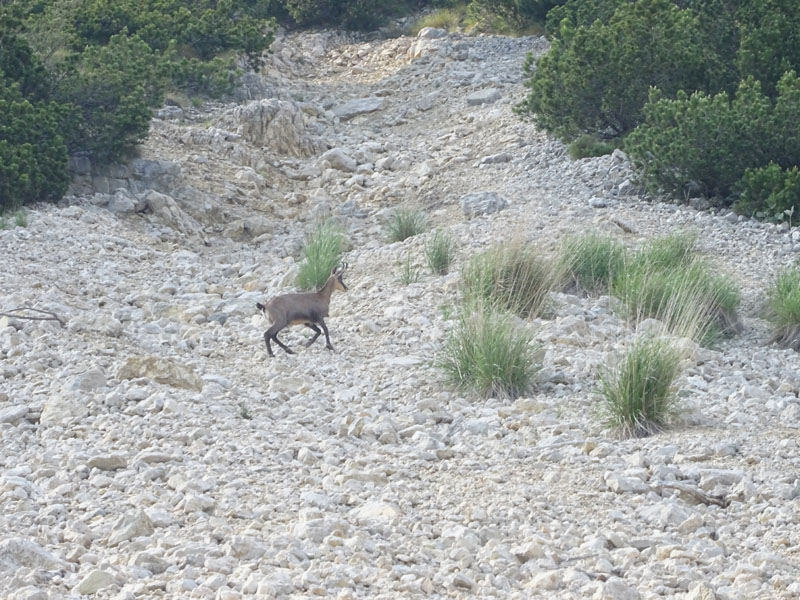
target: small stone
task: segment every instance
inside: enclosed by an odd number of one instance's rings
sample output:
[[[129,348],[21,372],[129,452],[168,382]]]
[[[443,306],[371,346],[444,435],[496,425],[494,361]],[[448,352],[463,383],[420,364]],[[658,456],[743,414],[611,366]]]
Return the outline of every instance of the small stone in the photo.
[[[163,559],[146,552],[139,552],[134,558],[132,562],[133,565],[146,569],[154,574],[160,574],[167,570],[169,563]]]
[[[341,148],[333,148],[322,155],[320,160],[328,162],[332,168],[340,171],[353,172],[356,170],[357,165],[356,161],[352,158]]]
[[[66,387],[69,391],[74,391],[91,392],[106,386],[106,376],[102,369],[93,369],[77,375],[70,379]]]
[[[445,29],[430,27],[424,27],[418,32],[417,37],[423,39],[437,39],[447,37],[448,33]]]
[[[635,477],[628,477],[612,472],[607,472],[604,476],[604,480],[611,491],[618,493],[646,493],[650,488],[643,481]]]
[[[636,590],[630,587],[620,577],[611,577],[592,596],[593,600],[639,600],[640,596]]]
[[[81,581],[73,590],[82,595],[89,595],[94,594],[100,590],[116,583],[114,576],[109,572],[99,569],[95,569],[85,576]]]
[[[93,457],[88,460],[87,465],[91,468],[96,468],[105,471],[111,471],[121,469],[127,467],[127,460],[125,456],[120,454],[112,454],[108,455],[98,455]]]
[[[713,589],[706,582],[699,582],[694,585],[685,596],[685,600],[716,600],[717,597]]]
[[[17,405],[0,410],[0,423],[6,423],[15,424],[24,418],[28,413],[28,407],[24,405]]]
[[[470,590],[474,589],[476,585],[475,581],[464,574],[459,572],[453,578],[452,583],[453,587]]]
[[[351,515],[355,517],[357,521],[368,521],[372,520],[387,521],[391,522],[401,515],[400,510],[395,505],[384,502],[369,502],[351,511]]]
[[[507,201],[496,192],[476,192],[462,196],[459,201],[462,210],[467,217],[473,217],[478,215],[493,214],[502,210],[507,207]]]
[[[120,517],[114,525],[108,540],[109,546],[114,546],[134,538],[152,535],[154,531],[154,527],[150,519],[144,511],[132,511]]]
[[[554,570],[549,570],[538,574],[533,577],[529,585],[530,588],[538,590],[556,590],[561,586],[562,578],[560,571]]]

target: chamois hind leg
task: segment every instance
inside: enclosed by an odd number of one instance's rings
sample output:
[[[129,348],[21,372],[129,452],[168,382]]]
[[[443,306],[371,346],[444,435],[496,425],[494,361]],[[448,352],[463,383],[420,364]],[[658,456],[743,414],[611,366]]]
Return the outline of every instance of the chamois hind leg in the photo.
[[[269,340],[270,339],[274,340],[283,350],[289,354],[294,354],[294,352],[278,339],[277,334],[283,328],[274,324],[273,326],[269,328],[265,334],[265,339],[267,340],[267,344],[270,356],[274,356],[271,351]]]
[[[325,335],[326,341],[326,348],[333,351],[334,349],[330,341],[328,329],[324,321],[325,320],[320,319],[319,323],[323,330]]]
[[[271,347],[270,342],[270,336],[268,331],[264,333],[264,338],[269,356],[274,358],[274,354]]]
[[[316,334],[308,341],[305,344],[306,347],[310,347],[317,339],[321,335],[321,331],[317,325],[312,323],[306,323],[306,327],[312,329]]]

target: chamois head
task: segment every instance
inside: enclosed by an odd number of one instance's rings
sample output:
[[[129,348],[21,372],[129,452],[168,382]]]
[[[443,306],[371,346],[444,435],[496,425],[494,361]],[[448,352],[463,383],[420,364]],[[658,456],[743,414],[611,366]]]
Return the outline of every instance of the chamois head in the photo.
[[[345,291],[347,290],[347,286],[343,283],[343,275],[347,268],[348,264],[344,262],[338,266],[333,269],[331,273],[331,277],[334,278],[334,290]]]

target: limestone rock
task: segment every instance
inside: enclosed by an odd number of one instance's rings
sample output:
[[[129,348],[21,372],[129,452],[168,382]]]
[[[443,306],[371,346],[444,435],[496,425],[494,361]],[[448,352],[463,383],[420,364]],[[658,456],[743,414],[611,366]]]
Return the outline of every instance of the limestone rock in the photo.
[[[91,468],[96,468],[105,471],[112,471],[124,468],[127,466],[127,459],[124,455],[118,454],[105,454],[103,455],[97,455],[90,458],[86,464]]]
[[[366,114],[380,110],[384,108],[386,104],[386,99],[379,97],[371,97],[365,98],[355,99],[335,106],[331,109],[334,115],[338,117],[340,120],[345,121],[352,119],[360,115]]]
[[[87,574],[74,589],[77,594],[84,595],[92,595],[100,590],[108,587],[116,583],[114,576],[110,573],[104,570],[98,569],[94,569]]]
[[[114,525],[111,534],[108,539],[108,545],[114,546],[137,537],[148,536],[153,534],[154,530],[153,524],[148,516],[144,511],[139,510],[129,512],[121,516]]]
[[[319,152],[319,142],[310,136],[306,129],[305,117],[297,104],[291,101],[270,98],[238,106],[221,120],[221,124],[235,129],[236,133],[257,146],[268,149],[277,154],[299,157],[307,157]]]
[[[74,377],[67,382],[66,389],[70,391],[83,392],[90,392],[95,391],[106,386],[106,377],[103,369],[91,369]]]
[[[462,196],[459,201],[462,210],[467,217],[473,217],[479,215],[494,214],[506,208],[508,202],[496,192],[476,192]]]
[[[12,537],[0,541],[0,573],[10,577],[21,567],[40,569],[51,571],[65,568],[66,564],[63,560],[33,541],[22,537]]]
[[[470,106],[477,106],[485,104],[491,104],[499,100],[503,96],[497,88],[491,87],[473,93],[467,96],[467,104]]]
[[[146,207],[159,221],[175,230],[188,235],[198,235],[202,236],[202,229],[199,223],[182,209],[174,198],[168,195],[155,191],[150,191],[143,195],[142,199]]]
[[[28,413],[29,408],[25,405],[18,405],[0,409],[0,424],[5,423],[15,424],[24,418]]]
[[[64,426],[74,420],[80,420],[86,417],[89,412],[85,398],[70,394],[52,394],[45,402],[41,413],[40,420],[41,425],[46,426]]]
[[[117,373],[117,377],[121,380],[147,377],[158,383],[184,389],[199,391],[203,388],[203,380],[190,368],[179,364],[172,360],[153,356],[146,357],[134,357],[127,359]]]
[[[334,148],[325,152],[321,157],[321,161],[327,161],[333,169],[349,172],[355,172],[357,165],[356,161],[352,158],[341,148]]]

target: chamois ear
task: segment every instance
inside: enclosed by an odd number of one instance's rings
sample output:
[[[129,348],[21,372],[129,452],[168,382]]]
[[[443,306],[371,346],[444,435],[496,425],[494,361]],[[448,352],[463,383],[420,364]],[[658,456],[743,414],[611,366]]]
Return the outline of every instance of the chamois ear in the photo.
[[[263,311],[264,309],[264,305],[260,303],[257,302],[256,305],[258,311]]]

